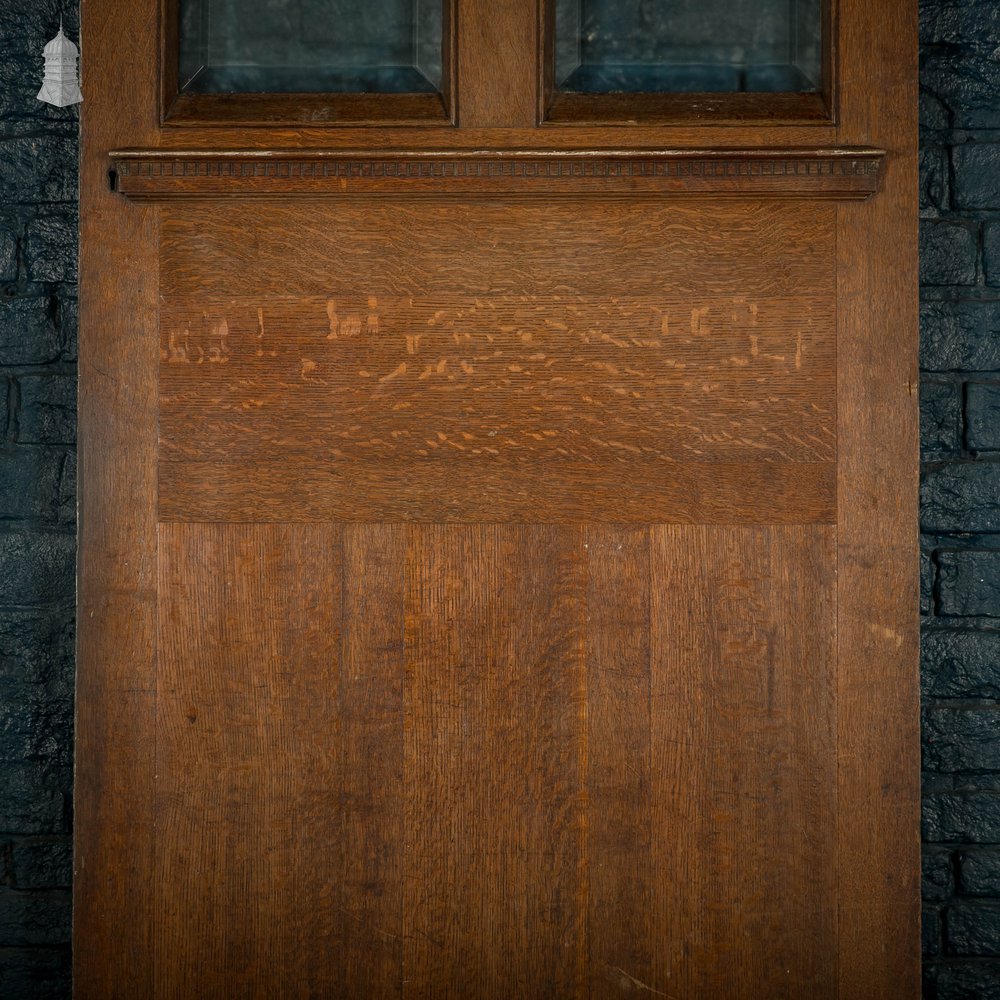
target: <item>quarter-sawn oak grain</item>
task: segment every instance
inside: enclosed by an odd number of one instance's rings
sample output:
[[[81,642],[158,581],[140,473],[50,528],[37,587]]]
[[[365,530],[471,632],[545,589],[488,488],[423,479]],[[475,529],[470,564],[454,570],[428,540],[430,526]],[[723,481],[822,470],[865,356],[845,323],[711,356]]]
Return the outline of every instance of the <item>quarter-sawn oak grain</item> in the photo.
[[[833,996],[828,967],[835,954],[834,618],[831,527],[403,526],[178,524],[161,527],[156,846],[157,996],[213,995],[202,984],[229,981],[238,995],[398,996],[615,996],[632,989],[676,989],[685,997],[755,997]]]
[[[81,211],[81,520],[74,959],[77,997],[530,998],[761,997],[909,1000],[918,990],[915,488],[915,11],[886,0],[842,0],[828,7],[830,88],[821,96],[552,101],[541,12],[534,0],[460,0],[447,30],[450,85],[441,102],[301,101],[226,99],[164,110],[157,0],[86,0]]]

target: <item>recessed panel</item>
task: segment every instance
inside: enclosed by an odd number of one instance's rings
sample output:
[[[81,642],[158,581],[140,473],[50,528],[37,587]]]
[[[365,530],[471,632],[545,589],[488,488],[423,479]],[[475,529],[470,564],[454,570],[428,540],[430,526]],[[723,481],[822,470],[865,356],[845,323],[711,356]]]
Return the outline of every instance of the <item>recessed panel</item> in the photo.
[[[308,217],[288,208],[274,214],[266,246],[256,245],[255,216],[267,208],[241,209],[245,235],[222,247],[173,221],[167,228],[162,274],[160,405],[160,505],[165,519],[534,520],[699,520],[811,522],[832,517],[835,402],[834,309],[827,270],[832,211],[812,210],[807,233],[800,207],[770,207],[766,220],[752,207],[700,215],[680,206],[605,206],[616,225],[598,228],[586,203],[507,207],[479,203],[393,217],[384,210],[351,204],[328,216],[322,233],[302,229]],[[618,251],[630,245],[627,271]]]
[[[160,526],[155,808],[156,837],[152,910],[159,957],[154,996],[473,997],[477,998],[671,996],[693,1000],[834,998],[837,931],[833,528],[825,526],[745,528],[497,525],[194,525]]]

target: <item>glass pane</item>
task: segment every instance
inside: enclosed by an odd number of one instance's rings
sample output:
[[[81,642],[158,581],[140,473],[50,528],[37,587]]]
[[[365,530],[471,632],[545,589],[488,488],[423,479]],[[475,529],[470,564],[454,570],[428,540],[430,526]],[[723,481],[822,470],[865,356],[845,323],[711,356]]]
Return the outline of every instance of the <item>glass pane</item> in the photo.
[[[441,90],[442,62],[442,0],[224,0],[180,0],[180,91],[188,93],[425,93]]]
[[[817,90],[820,85],[821,0],[556,0],[556,80],[559,90],[586,93],[808,92]]]

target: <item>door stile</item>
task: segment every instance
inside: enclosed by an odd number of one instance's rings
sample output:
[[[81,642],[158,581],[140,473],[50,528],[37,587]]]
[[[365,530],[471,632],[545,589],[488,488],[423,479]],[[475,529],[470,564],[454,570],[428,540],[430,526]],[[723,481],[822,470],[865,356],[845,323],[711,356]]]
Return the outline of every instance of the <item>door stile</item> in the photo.
[[[866,205],[838,203],[838,514],[839,771],[840,997],[892,1000],[919,996],[919,749],[917,484],[918,480],[917,253],[916,4],[841,0],[839,16],[842,70],[840,134],[845,142],[874,141],[890,151],[882,191]]]

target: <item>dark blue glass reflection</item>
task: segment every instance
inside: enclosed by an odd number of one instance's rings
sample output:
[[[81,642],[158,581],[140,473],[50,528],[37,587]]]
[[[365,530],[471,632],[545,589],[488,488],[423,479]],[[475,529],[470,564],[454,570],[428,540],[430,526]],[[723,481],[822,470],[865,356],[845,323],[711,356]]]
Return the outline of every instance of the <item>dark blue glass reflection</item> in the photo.
[[[180,0],[180,91],[190,93],[430,93],[441,89],[442,0],[387,0],[365,3],[354,0]]]
[[[809,92],[820,88],[821,0],[556,0],[556,79],[561,91],[598,93]]]

